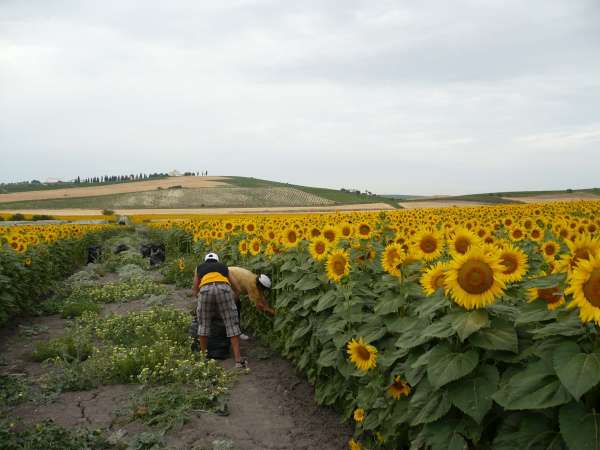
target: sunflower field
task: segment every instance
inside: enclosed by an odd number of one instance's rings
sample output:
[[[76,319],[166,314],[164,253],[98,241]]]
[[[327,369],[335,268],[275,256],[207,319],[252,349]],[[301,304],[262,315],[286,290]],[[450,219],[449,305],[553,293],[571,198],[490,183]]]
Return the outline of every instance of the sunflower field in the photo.
[[[356,425],[354,435],[349,437],[348,448],[355,449],[600,449],[600,233],[600,202],[574,202],[531,205],[388,211],[381,213],[354,213],[202,217],[152,222],[146,224],[157,230],[176,230],[184,242],[173,257],[172,270],[190,276],[196,263],[206,250],[216,251],[228,265],[239,265],[271,275],[275,285],[269,301],[278,312],[273,320],[248,307],[243,309],[246,322],[273,348],[292,361],[314,386],[317,402],[332,406]]]
[[[39,304],[39,300],[51,292],[55,283],[62,280],[85,262],[88,246],[96,242],[100,242],[108,235],[115,232],[118,226],[89,224],[85,225],[68,224],[58,225],[29,225],[0,227],[0,327],[13,317],[27,313],[36,313]]]

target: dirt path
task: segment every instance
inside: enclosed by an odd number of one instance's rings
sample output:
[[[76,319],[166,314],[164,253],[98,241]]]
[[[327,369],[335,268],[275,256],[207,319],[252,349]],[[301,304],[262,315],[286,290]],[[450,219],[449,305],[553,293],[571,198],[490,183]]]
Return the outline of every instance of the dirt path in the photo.
[[[248,357],[251,370],[249,374],[240,375],[232,389],[229,401],[229,417],[208,413],[198,414],[180,429],[168,432],[165,437],[167,446],[212,448],[213,441],[220,439],[231,441],[236,450],[257,450],[262,449],[283,450],[344,449],[352,430],[339,422],[339,417],[331,409],[319,407],[314,403],[314,389],[298,375],[291,364],[272,353],[252,337],[242,345],[242,353]],[[130,394],[137,389],[138,385],[109,385],[87,391],[62,393],[52,402],[46,404],[24,403],[10,411],[10,417],[21,417],[25,423],[36,423],[48,418],[65,427],[85,426],[91,429],[102,428],[126,438],[150,429],[136,422],[124,425],[117,420],[117,412],[126,406]],[[4,363],[0,367],[0,374],[17,373],[38,377],[47,371],[44,365],[30,361],[27,356],[35,347],[36,343],[61,335],[68,321],[55,316],[35,318],[0,333],[0,354]],[[123,314],[147,308],[142,300],[125,303],[107,305],[103,313]],[[187,310],[193,302],[185,290],[173,290],[169,296],[169,304]],[[222,362],[227,369],[233,366],[233,360]]]

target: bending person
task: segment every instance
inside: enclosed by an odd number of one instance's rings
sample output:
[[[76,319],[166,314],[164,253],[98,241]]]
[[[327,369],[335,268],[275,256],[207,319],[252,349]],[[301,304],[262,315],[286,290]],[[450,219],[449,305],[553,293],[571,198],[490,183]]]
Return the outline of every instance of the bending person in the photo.
[[[277,313],[270,307],[266,298],[270,291],[271,285],[271,281],[267,275],[263,274],[257,275],[247,269],[233,266],[229,268],[229,277],[232,281],[233,287],[239,303],[239,296],[243,294],[247,294],[249,298],[255,305],[257,309],[269,315],[273,316]]]
[[[204,263],[197,267],[193,283],[192,291],[195,297],[199,292],[197,313],[198,319],[198,332],[201,350],[207,353],[208,343],[208,337],[210,333],[211,320],[215,313],[219,314],[226,328],[226,335],[230,340],[237,368],[247,368],[247,362],[241,358],[239,337],[241,333],[238,312],[235,300],[235,292],[240,291],[235,280],[230,280],[230,274],[227,266],[219,262],[219,256],[215,253],[208,253],[204,259]]]

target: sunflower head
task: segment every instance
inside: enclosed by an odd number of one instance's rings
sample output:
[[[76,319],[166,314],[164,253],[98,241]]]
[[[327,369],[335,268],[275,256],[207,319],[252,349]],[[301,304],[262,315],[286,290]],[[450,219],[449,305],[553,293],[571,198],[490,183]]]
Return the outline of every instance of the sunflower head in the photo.
[[[404,250],[400,244],[389,244],[384,250],[381,259],[381,263],[383,270],[390,274],[397,277],[401,275],[400,268],[401,265],[404,260]]]
[[[339,283],[342,279],[344,277],[348,275],[350,270],[350,266],[348,254],[345,250],[337,250],[330,253],[327,259],[327,275],[330,280]]]
[[[355,422],[360,423],[364,421],[365,415],[365,410],[362,408],[358,408],[354,411],[353,416]]]
[[[376,367],[377,353],[377,349],[373,346],[365,343],[362,338],[357,339],[359,340],[353,339],[347,344],[347,354],[349,355],[350,359],[356,366],[360,370],[365,372],[375,367]]]
[[[425,271],[420,280],[421,285],[426,294],[430,296],[434,294],[439,288],[445,288],[445,283],[444,281],[446,272],[448,269],[448,263],[444,262],[439,262],[434,265]]]
[[[455,302],[467,309],[482,308],[492,303],[503,294],[505,286],[502,272],[506,269],[501,263],[498,254],[487,253],[478,247],[473,247],[464,255],[458,256],[450,264],[445,279],[447,288]]]
[[[568,304],[568,308],[579,307],[581,321],[586,322],[593,321],[600,326],[600,251],[594,255],[590,255],[589,259],[580,261],[570,277],[570,284],[564,293],[569,293],[573,295],[573,300]]]
[[[349,450],[362,450],[362,448],[361,444],[354,439],[353,438],[349,440],[348,445]]]
[[[431,261],[439,257],[443,249],[443,242],[440,234],[431,229],[427,229],[418,233],[414,238],[414,243],[413,250],[416,255],[427,261]]]
[[[501,263],[504,267],[503,273],[505,282],[514,282],[522,280],[528,269],[528,259],[526,253],[516,247],[510,246],[506,246],[499,254]]]
[[[411,392],[411,389],[409,384],[401,379],[401,377],[396,375],[392,383],[387,390],[388,394],[395,399],[398,400],[403,396],[409,396]]]
[[[329,248],[329,242],[322,238],[316,238],[310,243],[309,247],[309,251],[311,255],[315,260],[319,261],[325,259],[327,255]]]
[[[556,287],[542,288],[536,288],[528,289],[527,292],[528,302],[532,302],[538,300],[544,301],[546,303],[549,310],[554,310],[565,304],[563,293],[559,287],[555,286]]]

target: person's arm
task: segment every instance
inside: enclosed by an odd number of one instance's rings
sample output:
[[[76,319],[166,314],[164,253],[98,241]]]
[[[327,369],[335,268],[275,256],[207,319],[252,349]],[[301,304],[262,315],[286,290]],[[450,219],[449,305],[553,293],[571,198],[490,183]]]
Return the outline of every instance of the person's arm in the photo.
[[[271,316],[275,316],[276,314],[275,310],[270,307],[266,300],[267,299],[262,298],[264,299],[260,301],[256,304],[257,309]]]
[[[195,298],[198,294],[200,281],[197,271],[196,271],[194,276],[192,289],[192,293]]]

